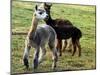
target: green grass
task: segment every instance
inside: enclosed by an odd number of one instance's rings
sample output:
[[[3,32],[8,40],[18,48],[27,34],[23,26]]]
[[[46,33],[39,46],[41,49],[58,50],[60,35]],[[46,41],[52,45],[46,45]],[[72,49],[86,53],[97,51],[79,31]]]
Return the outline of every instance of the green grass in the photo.
[[[95,56],[96,52],[95,41],[96,34],[95,29],[95,10],[95,6],[86,6],[76,5],[58,4],[53,4],[51,11],[51,14],[53,18],[61,18],[70,20],[73,24],[81,30],[83,35],[80,41],[81,42],[82,50],[82,56],[80,57],[77,56],[77,52],[76,55],[72,57],[71,54],[66,49],[65,53],[64,51],[62,57],[59,57],[58,64],[57,62],[57,67],[56,71],[62,71],[67,70],[65,71],[74,70],[78,70],[91,69],[95,69],[96,67],[96,60]],[[27,32],[29,29],[31,24],[32,14],[34,10],[33,10],[36,3],[30,2],[12,1],[12,32],[19,32],[23,31]],[[11,73],[24,73],[28,72],[29,73],[33,72],[32,66],[32,62],[33,58],[34,48],[31,50],[29,58],[30,68],[29,70],[25,70],[25,66],[23,64],[22,60],[24,49],[24,41],[26,36],[20,35],[12,35],[12,44],[11,61]],[[45,59],[45,61],[39,65],[38,69],[34,72],[50,72],[52,71],[51,67],[52,61],[51,56],[52,58],[51,53],[48,47],[47,48],[47,53]],[[40,23],[44,23],[42,20]]]

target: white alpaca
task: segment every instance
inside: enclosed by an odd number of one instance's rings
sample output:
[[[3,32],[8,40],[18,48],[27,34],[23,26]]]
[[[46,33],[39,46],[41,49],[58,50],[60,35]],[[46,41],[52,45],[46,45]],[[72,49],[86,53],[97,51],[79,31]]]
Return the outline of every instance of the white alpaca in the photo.
[[[35,13],[33,15],[32,24],[27,36],[26,40],[25,41],[25,48],[23,58],[24,65],[25,65],[27,69],[29,68],[29,64],[28,61],[30,48],[33,47],[35,48],[34,52],[33,67],[35,69],[37,68],[39,63],[43,61],[42,60],[45,54],[46,54],[46,51],[45,46],[47,42],[52,52],[52,57],[53,61],[52,65],[52,69],[55,69],[57,60],[58,59],[56,45],[56,34],[53,28],[49,26],[44,24],[45,25],[40,26],[36,26],[38,25],[38,21],[41,20],[45,19],[49,16],[46,14],[46,12],[44,8],[41,8],[41,6],[37,6],[37,4],[35,8]],[[40,53],[40,49],[41,51],[43,53]]]

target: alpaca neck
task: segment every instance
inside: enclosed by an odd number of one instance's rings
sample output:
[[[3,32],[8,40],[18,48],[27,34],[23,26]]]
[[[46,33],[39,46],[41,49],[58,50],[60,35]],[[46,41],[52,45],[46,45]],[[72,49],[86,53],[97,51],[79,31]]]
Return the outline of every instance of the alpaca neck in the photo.
[[[32,24],[31,22],[31,27],[28,34],[30,36],[34,33],[35,33],[38,23],[38,20],[35,15],[33,15]]]
[[[45,20],[46,24],[52,26],[56,25],[55,24],[55,22],[51,17],[50,15],[48,19],[49,20]]]
[[[31,29],[30,29],[33,33],[36,29],[38,24],[38,18],[37,20],[36,16],[33,15],[33,17],[31,25]]]

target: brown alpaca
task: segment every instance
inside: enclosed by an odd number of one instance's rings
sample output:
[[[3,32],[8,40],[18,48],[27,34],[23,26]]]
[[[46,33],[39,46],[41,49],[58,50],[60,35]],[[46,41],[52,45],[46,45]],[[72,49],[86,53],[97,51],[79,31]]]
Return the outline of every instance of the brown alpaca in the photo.
[[[49,3],[44,3],[44,7],[48,15],[48,18],[44,20],[46,23],[46,24],[51,26],[52,27],[53,27],[57,34],[58,43],[57,44],[57,48],[60,54],[59,54],[61,57],[62,53],[62,49],[61,51],[62,47],[62,40],[66,40],[70,38],[72,39],[72,44],[73,48],[72,46],[73,50],[72,57],[75,53],[77,48],[78,50],[79,55],[77,56],[81,56],[81,51],[80,38],[82,37],[82,33],[81,30],[74,26],[73,25],[69,20],[57,19],[52,19],[50,13],[51,4]],[[65,46],[63,48],[65,49],[67,45],[67,41],[65,41]]]
[[[48,20],[45,20],[46,24],[50,25],[51,26],[61,27],[68,26],[73,26],[73,24],[68,20],[60,19],[56,19],[52,20],[50,13],[50,9],[52,5],[49,3],[44,3],[44,7],[47,12],[49,16]],[[69,39],[66,40],[64,39],[65,40],[63,48],[62,47],[62,41],[63,39],[58,39],[57,48],[60,49],[60,53],[61,53],[61,49],[64,51],[67,45],[67,49],[69,47],[70,49],[71,43],[71,38],[68,42],[67,40]],[[60,55],[61,57],[61,54]]]

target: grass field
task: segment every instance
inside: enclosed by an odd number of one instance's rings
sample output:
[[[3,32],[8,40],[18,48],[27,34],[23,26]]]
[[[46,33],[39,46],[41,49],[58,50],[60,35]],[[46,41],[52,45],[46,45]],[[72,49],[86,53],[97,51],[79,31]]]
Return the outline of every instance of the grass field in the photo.
[[[95,45],[96,39],[95,41],[96,34],[95,29],[96,25],[95,24],[96,20],[95,16],[96,12],[95,10],[95,6],[88,6],[76,5],[58,4],[53,4],[51,12],[53,18],[61,18],[70,20],[72,23],[82,31],[83,36],[80,41],[81,42],[82,50],[82,56],[80,57],[77,56],[77,52],[75,56],[71,56],[71,52],[70,54],[67,50],[64,52],[62,57],[59,57],[59,59],[57,65],[56,71],[65,71],[80,70],[95,69],[96,67],[96,57],[95,59],[96,53],[96,49]],[[33,9],[36,3],[30,2],[12,1],[12,32],[20,32],[25,31],[26,33],[29,29],[31,24],[32,14],[34,10]],[[11,57],[11,73],[29,73],[33,72],[32,66],[32,62],[34,50],[33,48],[30,52],[29,61],[30,65],[30,69],[29,70],[25,70],[25,66],[23,64],[22,60],[24,48],[24,42],[26,35],[12,35],[12,45],[11,50],[12,48]],[[51,67],[52,61],[51,57],[51,53],[48,47],[47,48],[47,55],[46,53],[45,61],[39,65],[38,69],[34,72],[50,72],[52,71]],[[42,20],[40,23],[44,23]]]

